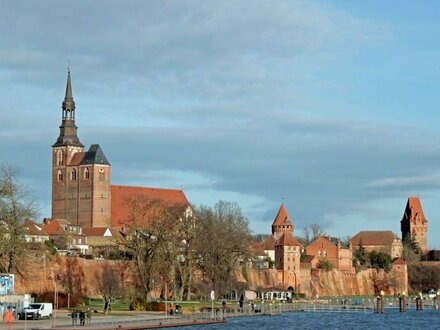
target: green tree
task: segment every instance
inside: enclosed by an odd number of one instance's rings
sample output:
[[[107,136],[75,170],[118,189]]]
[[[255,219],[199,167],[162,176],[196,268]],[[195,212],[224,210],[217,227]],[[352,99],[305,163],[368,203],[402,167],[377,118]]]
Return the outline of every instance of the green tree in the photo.
[[[330,261],[326,260],[322,260],[319,264],[319,268],[326,272],[330,271],[334,268],[332,263]]]
[[[408,262],[411,262],[420,261],[422,257],[422,251],[416,239],[415,235],[412,235],[408,234],[404,237],[403,242],[403,259]]]
[[[9,166],[0,166],[0,272],[19,272],[19,261],[21,256],[25,255],[26,247],[24,236],[26,232],[24,225],[25,221],[35,218],[37,208],[29,193],[25,187],[17,181],[18,171],[16,168]]]
[[[368,266],[369,258],[368,253],[364,247],[363,246],[361,241],[358,248],[358,249],[355,250],[353,254],[353,264],[355,267],[359,267]]]
[[[379,269],[383,269],[387,272],[391,271],[392,264],[392,260],[391,256],[387,253],[381,252],[372,251],[369,255],[370,263],[371,267],[374,268]]]

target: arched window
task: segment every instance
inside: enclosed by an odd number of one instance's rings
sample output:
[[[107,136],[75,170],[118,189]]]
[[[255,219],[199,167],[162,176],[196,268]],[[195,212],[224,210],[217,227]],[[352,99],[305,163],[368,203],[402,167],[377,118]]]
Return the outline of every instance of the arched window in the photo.
[[[90,175],[89,170],[88,168],[85,168],[84,173],[84,179],[86,180],[90,179]]]
[[[76,169],[72,169],[71,174],[71,179],[72,181],[76,181],[77,177],[77,173]]]
[[[63,165],[64,163],[64,154],[63,150],[58,150],[56,155],[57,159],[57,165]]]
[[[104,181],[105,179],[105,172],[103,168],[102,167],[99,171],[99,179],[100,181]]]
[[[59,181],[63,181],[63,174],[61,170],[58,170],[57,175],[57,180]]]

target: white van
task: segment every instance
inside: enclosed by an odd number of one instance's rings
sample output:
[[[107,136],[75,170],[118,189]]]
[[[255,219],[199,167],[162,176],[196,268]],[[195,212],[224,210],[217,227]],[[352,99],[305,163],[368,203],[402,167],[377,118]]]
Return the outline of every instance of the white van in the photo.
[[[20,316],[20,319],[29,319],[38,320],[44,318],[51,318],[52,316],[53,310],[52,303],[31,303],[28,307],[24,308],[23,311]]]

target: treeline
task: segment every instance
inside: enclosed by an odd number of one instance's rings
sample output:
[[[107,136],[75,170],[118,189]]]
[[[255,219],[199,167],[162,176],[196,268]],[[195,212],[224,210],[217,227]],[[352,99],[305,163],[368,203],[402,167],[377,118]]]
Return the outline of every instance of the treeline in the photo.
[[[144,304],[152,299],[151,293],[159,291],[162,298],[172,297],[178,300],[189,299],[195,294],[207,297],[213,289],[217,296],[222,296],[233,290],[243,290],[243,284],[235,282],[234,272],[250,255],[249,250],[251,237],[248,220],[244,217],[239,206],[235,203],[221,201],[213,206],[190,207],[189,205],[172,205],[140,196],[134,196],[126,201],[130,209],[130,220],[124,233],[123,239],[117,247],[114,256],[132,261],[130,265],[134,266],[137,279],[134,290],[135,294],[132,298]],[[17,180],[18,172],[14,167],[0,166],[0,272],[21,274],[20,265],[26,264],[26,259],[31,253],[37,253],[25,239],[26,234],[25,221],[36,219],[36,205],[25,188]],[[101,275],[100,293],[109,298],[124,294],[117,275],[110,268]],[[68,294],[75,291],[74,269],[70,266],[68,274],[58,274],[56,279]],[[53,251],[50,244],[41,248]]]

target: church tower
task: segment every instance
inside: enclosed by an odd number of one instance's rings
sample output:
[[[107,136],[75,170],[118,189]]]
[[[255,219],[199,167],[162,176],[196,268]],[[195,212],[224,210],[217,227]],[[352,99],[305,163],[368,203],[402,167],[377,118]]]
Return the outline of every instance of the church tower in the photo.
[[[52,218],[67,219],[76,225],[78,222],[78,168],[69,166],[76,155],[82,154],[84,149],[77,135],[77,127],[75,124],[75,104],[72,94],[71,76],[69,66],[68,71],[65,97],[62,103],[62,118],[59,135],[56,142],[52,147]]]
[[[422,207],[419,197],[409,197],[407,203],[403,217],[401,223],[402,241],[408,238],[414,238],[418,243],[420,247],[423,252],[428,252],[427,239],[428,221],[425,216]]]
[[[77,135],[77,127],[75,123],[75,104],[72,94],[71,75],[69,66],[65,96],[62,106],[62,119],[59,136],[52,149],[52,218],[65,219],[75,225],[86,227],[105,227],[110,225],[111,181],[111,172],[110,165],[104,153],[98,144],[93,144],[86,153]]]

